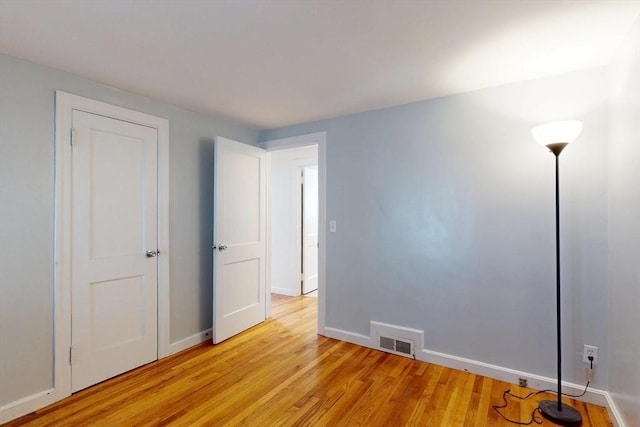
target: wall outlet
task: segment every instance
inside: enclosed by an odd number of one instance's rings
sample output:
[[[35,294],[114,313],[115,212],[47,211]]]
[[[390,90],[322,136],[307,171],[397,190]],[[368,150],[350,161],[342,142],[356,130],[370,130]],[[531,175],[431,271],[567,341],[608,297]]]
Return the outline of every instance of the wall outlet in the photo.
[[[583,358],[583,362],[590,364],[589,356],[593,356],[593,365],[597,365],[598,355],[598,347],[588,345],[584,345]]]
[[[528,385],[528,380],[525,378],[521,377],[517,380],[519,380],[519,386],[522,387],[527,387]]]

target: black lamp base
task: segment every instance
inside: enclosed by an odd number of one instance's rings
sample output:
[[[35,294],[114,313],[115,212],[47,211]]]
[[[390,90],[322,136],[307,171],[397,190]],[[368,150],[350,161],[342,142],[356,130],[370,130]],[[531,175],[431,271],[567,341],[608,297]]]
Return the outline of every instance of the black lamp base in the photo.
[[[562,410],[558,410],[558,401],[544,400],[539,403],[539,408],[543,416],[551,421],[563,426],[580,426],[582,423],[582,416],[576,409],[566,404],[562,403]]]

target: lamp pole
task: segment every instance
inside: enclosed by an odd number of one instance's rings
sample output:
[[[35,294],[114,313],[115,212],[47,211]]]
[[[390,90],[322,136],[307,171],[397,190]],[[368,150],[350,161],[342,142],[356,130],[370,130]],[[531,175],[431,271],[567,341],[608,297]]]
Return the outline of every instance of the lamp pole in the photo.
[[[556,233],[556,306],[557,328],[557,367],[558,385],[557,390],[558,392],[557,407],[558,412],[562,410],[562,405],[561,398],[562,394],[561,389],[561,332],[561,274],[560,251],[560,218],[559,195],[559,156],[562,150],[568,144],[564,143],[561,147],[554,149],[550,148],[555,157],[555,211]]]
[[[540,402],[539,407],[542,414],[547,418],[561,425],[579,425],[582,420],[581,414],[574,408],[568,405],[562,403],[561,364],[561,276],[560,249],[560,220],[559,197],[559,156],[562,151],[569,143],[547,143],[547,148],[555,155],[555,211],[556,233],[556,299],[557,335],[557,375],[558,379],[557,390],[557,401],[544,400]]]
[[[560,255],[560,229],[559,196],[559,151],[555,156],[555,188],[556,226],[556,306],[557,328],[557,373],[558,379],[557,394],[557,410],[562,411],[562,405],[561,398],[562,394],[561,373],[561,289],[561,278]]]

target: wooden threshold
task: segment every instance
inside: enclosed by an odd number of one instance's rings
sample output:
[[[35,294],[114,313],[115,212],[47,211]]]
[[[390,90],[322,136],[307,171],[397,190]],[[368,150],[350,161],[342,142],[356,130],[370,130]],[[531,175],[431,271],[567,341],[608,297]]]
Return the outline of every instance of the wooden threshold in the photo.
[[[172,356],[139,368],[79,392],[64,400],[8,423],[5,426],[206,426],[238,425],[261,426],[512,426],[491,408],[502,403],[503,391],[507,389],[518,395],[525,395],[533,390],[481,376],[382,352],[316,335],[317,299],[305,297],[287,297],[274,295],[272,301],[272,319],[218,345],[203,343]],[[503,412],[508,418],[527,423],[540,400],[554,399],[553,395],[541,394],[524,401],[511,398]],[[583,427],[604,427],[612,425],[605,408],[571,399],[565,400],[583,414]],[[542,426],[556,425],[543,419]]]

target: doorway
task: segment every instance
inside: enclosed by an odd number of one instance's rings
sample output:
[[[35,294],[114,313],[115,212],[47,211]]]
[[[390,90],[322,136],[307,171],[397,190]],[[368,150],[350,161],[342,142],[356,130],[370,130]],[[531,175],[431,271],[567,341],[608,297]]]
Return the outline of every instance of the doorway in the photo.
[[[56,170],[54,322],[54,379],[53,390],[37,402],[41,406],[45,406],[95,382],[168,354],[169,340],[169,201],[169,125],[168,120],[56,90]]]
[[[318,133],[267,141],[261,144],[267,151],[268,218],[267,223],[267,296],[271,293],[292,296],[299,296],[310,290],[304,283],[305,263],[307,263],[306,272],[311,274],[306,283],[316,289],[318,309],[318,333],[324,335],[324,304],[325,226],[325,145],[326,133]],[[314,198],[317,204],[315,217],[317,231],[305,239],[303,222],[304,210],[303,206],[304,198],[302,178],[305,168],[309,168],[306,173],[313,175],[317,170],[317,194]],[[307,231],[313,230],[314,226],[307,225]],[[270,316],[270,306],[267,306],[267,316]],[[310,246],[315,246],[316,254],[311,250]],[[305,251],[309,258],[305,262]],[[309,207],[308,212],[315,209]]]
[[[310,258],[305,247],[308,241],[314,237],[307,238],[304,225],[305,213],[304,180],[303,176],[306,168],[317,168],[318,159],[317,146],[291,148],[269,152],[269,178],[270,204],[268,209],[270,220],[270,257],[268,262],[270,265],[271,293],[290,296],[301,296],[305,277],[303,273],[305,264],[309,263]],[[307,216],[310,214],[314,206],[307,206]],[[316,204],[315,209],[317,218],[317,191],[315,192]],[[312,200],[307,200],[307,205],[312,204]],[[317,240],[317,231],[314,236]],[[317,263],[317,250],[315,255]],[[312,270],[310,265],[307,270]]]

